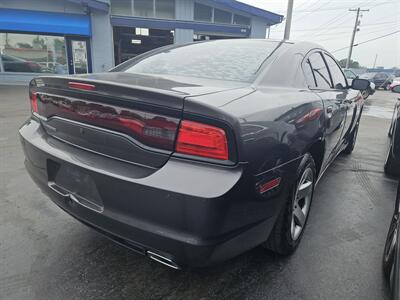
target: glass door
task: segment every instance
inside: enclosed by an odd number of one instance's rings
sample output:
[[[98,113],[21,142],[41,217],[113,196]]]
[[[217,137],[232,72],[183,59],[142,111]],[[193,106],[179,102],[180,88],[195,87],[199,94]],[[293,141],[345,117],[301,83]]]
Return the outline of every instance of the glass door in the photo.
[[[68,65],[70,74],[82,74],[91,73],[92,71],[91,65],[90,44],[88,39],[74,38],[67,38],[68,58]]]

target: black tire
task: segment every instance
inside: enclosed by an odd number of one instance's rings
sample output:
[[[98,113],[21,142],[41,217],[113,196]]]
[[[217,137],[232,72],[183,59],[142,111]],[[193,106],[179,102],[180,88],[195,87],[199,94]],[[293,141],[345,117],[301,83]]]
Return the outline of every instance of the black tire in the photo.
[[[386,279],[390,281],[390,277],[393,266],[395,253],[395,250],[397,246],[398,241],[397,240],[397,229],[398,231],[397,222],[397,218],[399,217],[394,214],[391,221],[386,240],[384,250],[382,261],[383,272]]]
[[[384,170],[387,175],[392,176],[399,177],[400,175],[400,166],[398,162],[393,158],[392,151],[392,143],[389,147],[388,153],[387,156],[384,167]]]
[[[360,123],[357,123],[353,131],[350,135],[348,139],[348,143],[346,147],[343,151],[344,154],[351,154],[353,151],[354,150],[358,134],[359,124]]]
[[[297,179],[291,188],[289,199],[281,211],[279,215],[272,231],[268,239],[263,246],[276,253],[283,256],[287,256],[293,253],[298,246],[304,233],[308,218],[311,206],[315,184],[316,178],[316,170],[315,163],[310,153],[307,153],[302,160],[297,171]],[[311,195],[307,212],[304,223],[299,236],[294,240],[292,236],[292,222],[295,200],[297,196],[297,192],[301,180],[307,171],[308,175],[311,171],[313,175],[311,190]]]

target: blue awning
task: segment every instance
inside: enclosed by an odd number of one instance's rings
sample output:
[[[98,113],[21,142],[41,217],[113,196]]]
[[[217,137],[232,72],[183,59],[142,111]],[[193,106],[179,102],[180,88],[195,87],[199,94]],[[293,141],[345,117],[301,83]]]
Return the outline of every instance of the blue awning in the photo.
[[[15,32],[40,33],[45,34],[76,35],[87,36],[91,36],[90,18],[86,15],[75,14],[57,13],[24,10],[8,9],[4,9],[0,8],[0,31]]]

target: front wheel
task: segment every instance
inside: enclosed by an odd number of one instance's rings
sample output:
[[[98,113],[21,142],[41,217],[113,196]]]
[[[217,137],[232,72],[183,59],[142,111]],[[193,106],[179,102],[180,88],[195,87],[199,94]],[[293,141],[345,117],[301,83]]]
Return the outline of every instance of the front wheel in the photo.
[[[281,255],[287,256],[293,253],[299,244],[305,229],[312,201],[315,183],[316,181],[316,170],[315,163],[310,153],[307,153],[302,160],[297,173],[297,179],[292,188],[290,196],[285,206],[282,210],[268,239],[264,246],[269,249]]]

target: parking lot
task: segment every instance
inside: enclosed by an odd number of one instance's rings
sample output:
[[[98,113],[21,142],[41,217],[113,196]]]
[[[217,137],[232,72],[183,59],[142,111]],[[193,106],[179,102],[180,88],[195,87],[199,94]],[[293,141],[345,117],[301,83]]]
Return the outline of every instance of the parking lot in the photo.
[[[378,91],[367,100],[355,151],[351,156],[340,156],[324,175],[317,188],[307,229],[297,252],[289,258],[280,258],[259,247],[221,265],[212,268],[180,271],[174,271],[127,250],[79,223],[47,199],[33,183],[24,169],[23,156],[18,137],[18,128],[28,116],[29,110],[26,87],[0,86],[0,299],[160,299],[213,299],[218,298],[245,299],[385,299],[390,296],[381,271],[381,259],[387,231],[394,205],[396,181],[383,175],[383,166],[387,149],[387,134],[396,94],[385,91]]]

